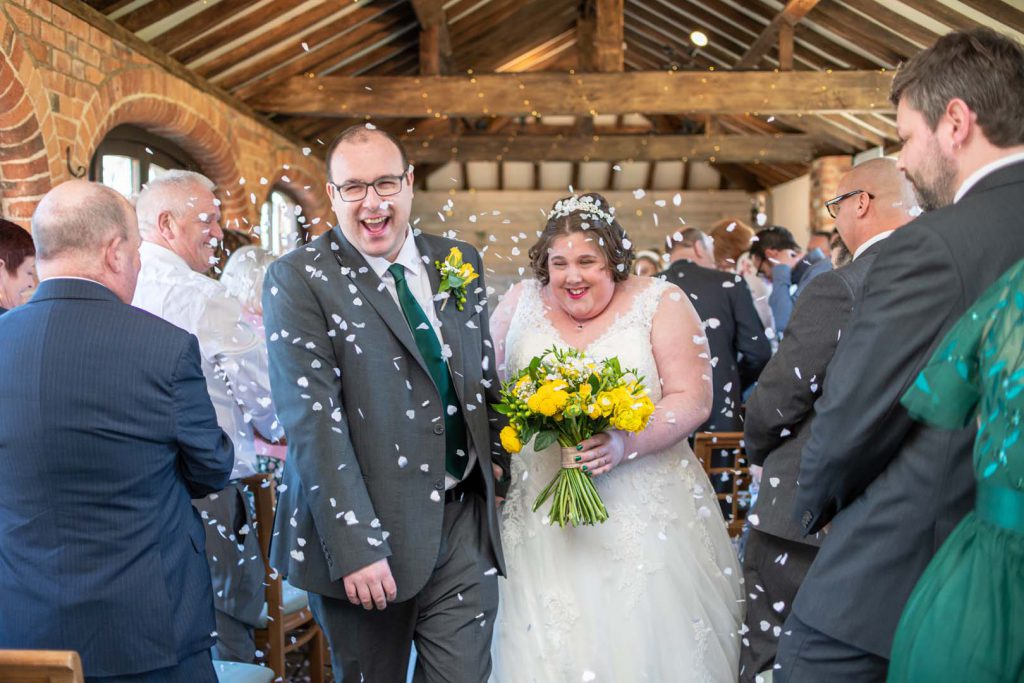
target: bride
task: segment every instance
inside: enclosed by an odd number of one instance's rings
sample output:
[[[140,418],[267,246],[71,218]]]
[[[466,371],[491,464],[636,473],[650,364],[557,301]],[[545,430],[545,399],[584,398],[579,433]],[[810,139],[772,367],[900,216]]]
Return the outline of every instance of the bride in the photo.
[[[713,682],[737,680],[742,603],[740,573],[713,488],[685,439],[707,417],[711,403],[709,354],[698,317],[682,290],[661,280],[630,275],[632,253],[624,233],[600,194],[589,194],[557,202],[537,243],[529,251],[535,278],[514,285],[497,308],[491,323],[499,368],[506,379],[554,344],[579,348],[598,360],[617,355],[624,368],[638,369],[657,407],[652,424],[636,436],[613,430],[584,441],[580,455],[608,509],[609,519],[602,525],[560,528],[544,523],[547,504],[534,514],[531,503],[560,466],[558,444],[540,453],[527,448],[513,458],[511,490],[502,510],[502,534],[509,579],[501,582],[500,609],[494,635],[494,682],[507,683],[674,681]]]

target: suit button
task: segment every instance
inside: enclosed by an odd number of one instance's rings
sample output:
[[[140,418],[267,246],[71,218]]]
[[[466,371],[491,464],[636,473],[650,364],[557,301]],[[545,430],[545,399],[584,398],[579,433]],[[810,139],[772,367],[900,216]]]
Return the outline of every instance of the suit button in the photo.
[[[802,523],[805,528],[809,528],[813,520],[813,514],[809,511],[805,511],[802,516]]]
[[[444,433],[444,427],[443,425],[438,423],[433,426],[433,432],[438,435],[440,435]]]
[[[443,490],[445,487],[445,483],[443,479],[437,479],[434,484],[434,488],[439,491]]]

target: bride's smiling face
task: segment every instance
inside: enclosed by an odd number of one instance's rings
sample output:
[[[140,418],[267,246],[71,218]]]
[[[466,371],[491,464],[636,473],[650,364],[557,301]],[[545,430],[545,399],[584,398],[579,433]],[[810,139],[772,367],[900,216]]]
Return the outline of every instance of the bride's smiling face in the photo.
[[[596,242],[597,235],[577,232],[556,238],[552,241],[548,253],[549,290],[553,298],[566,313],[579,322],[596,317],[609,305],[615,290],[615,283],[605,255]]]

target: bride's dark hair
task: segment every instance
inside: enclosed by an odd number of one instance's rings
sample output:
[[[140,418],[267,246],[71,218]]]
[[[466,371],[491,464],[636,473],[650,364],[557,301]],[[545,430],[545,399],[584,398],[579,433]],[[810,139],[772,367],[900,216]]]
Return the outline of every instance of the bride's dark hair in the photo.
[[[609,202],[597,192],[559,199],[553,206],[551,214],[538,240],[529,250],[530,266],[541,285],[547,285],[550,278],[547,264],[551,243],[560,236],[581,233],[593,234],[596,246],[605,257],[615,282],[620,282],[628,279],[634,256],[634,252],[625,231],[611,212]],[[587,209],[595,206],[599,213],[593,213]]]

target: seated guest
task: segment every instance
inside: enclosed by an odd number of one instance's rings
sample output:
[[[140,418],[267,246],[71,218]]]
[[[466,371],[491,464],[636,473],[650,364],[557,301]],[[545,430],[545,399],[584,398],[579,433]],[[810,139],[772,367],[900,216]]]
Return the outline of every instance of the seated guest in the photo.
[[[815,250],[819,250],[824,254],[829,255],[833,233],[825,230],[813,230],[806,246],[806,252],[809,254]]]
[[[680,287],[688,296],[702,321],[712,357],[713,401],[711,415],[696,431],[742,431],[741,406],[742,392],[756,381],[759,374],[771,356],[771,348],[754,307],[750,292],[742,277],[721,272],[715,269],[714,249],[711,238],[700,229],[690,228],[669,238],[671,265],[662,274],[668,281]]]
[[[256,472],[254,428],[272,440],[282,435],[270,395],[266,346],[262,335],[244,318],[241,305],[221,283],[204,275],[214,261],[214,246],[222,237],[219,203],[213,194],[214,184],[202,174],[185,171],[171,171],[146,186],[137,198],[136,209],[143,241],[140,251],[142,264],[133,304],[193,333],[198,338],[204,375],[219,423],[235,444],[235,462],[231,485],[222,492],[193,502],[206,520],[207,554],[213,579],[218,638],[213,657],[224,660],[251,662],[255,655],[253,627],[257,625],[264,602],[264,571],[248,495],[238,480]]]
[[[649,250],[637,251],[634,259],[633,270],[634,274],[641,276],[653,276],[662,270],[662,261],[661,257],[657,252]]]
[[[74,650],[80,654],[87,681],[96,683],[165,682],[216,683],[210,652],[214,620],[210,575],[203,554],[203,524],[189,501],[224,487],[234,462],[231,442],[219,427],[203,378],[197,341],[192,335],[129,305],[137,282],[140,240],[133,208],[117,192],[96,183],[69,181],[45,194],[31,220],[41,283],[31,302],[0,320],[0,464],[0,649]]]
[[[773,345],[773,352],[775,347],[774,321],[769,301],[771,290],[770,281],[758,274],[750,259],[749,250],[755,236],[754,230],[740,221],[731,219],[726,219],[715,224],[710,233],[713,241],[716,264],[716,268],[724,272],[737,274],[743,277],[750,290],[759,317]]]
[[[262,295],[263,283],[268,267],[276,259],[273,255],[260,247],[249,245],[236,249],[228,259],[222,271],[220,280],[225,286],[230,294],[238,300],[242,307],[243,318],[252,325],[260,338],[264,338]],[[254,444],[259,472],[275,473],[280,476],[279,466],[285,460],[287,448],[284,444],[272,443],[256,433]]]
[[[28,232],[10,221],[0,219],[0,315],[13,308],[27,301],[36,284],[35,271],[35,251],[31,237]]]
[[[750,531],[743,560],[747,610],[741,653],[741,681],[753,683],[758,673],[772,669],[780,633],[797,591],[820,546],[823,534],[804,537],[802,528],[792,519],[801,451],[809,436],[814,416],[814,404],[822,390],[837,344],[858,300],[881,241],[912,218],[913,189],[891,159],[873,159],[856,166],[840,180],[840,196],[859,188],[860,195],[847,195],[837,208],[836,228],[855,252],[855,260],[849,266],[820,274],[804,291],[793,310],[788,329],[777,353],[767,365],[747,403],[744,439],[752,469],[763,467],[758,498],[749,518]],[[785,555],[785,563],[776,561]]]
[[[775,331],[778,336],[784,335],[795,302],[801,291],[816,276],[831,269],[831,263],[819,249],[802,256],[792,233],[784,227],[773,226],[758,232],[755,240],[751,246],[750,252],[755,268],[772,282],[772,290],[769,300],[775,323]]]

